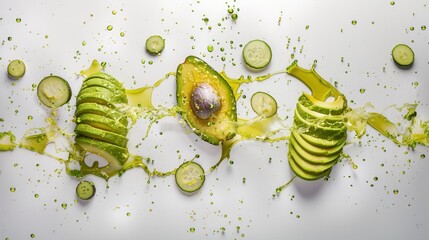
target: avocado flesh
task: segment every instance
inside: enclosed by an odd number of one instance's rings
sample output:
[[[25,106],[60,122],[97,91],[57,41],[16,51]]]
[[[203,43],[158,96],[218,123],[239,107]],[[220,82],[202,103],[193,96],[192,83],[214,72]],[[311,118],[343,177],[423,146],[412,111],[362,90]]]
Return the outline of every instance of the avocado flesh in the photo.
[[[182,109],[182,116],[194,133],[201,137],[203,140],[215,145],[218,145],[232,138],[236,133],[236,123],[237,119],[236,106],[236,101],[231,87],[221,75],[202,60],[194,56],[190,56],[186,58],[185,62],[179,65],[177,70],[176,81],[177,86],[176,90],[178,106]],[[208,84],[218,93],[220,100],[220,108],[206,119],[201,119],[195,114],[191,104],[192,95],[195,88],[202,84]]]
[[[345,141],[338,141],[338,144],[331,146],[318,146],[311,143],[307,141],[303,138],[301,134],[296,131],[292,131],[292,135],[291,138],[298,144],[307,152],[314,155],[321,156],[329,156],[340,153],[345,143]]]
[[[81,88],[77,96],[78,97],[84,94],[97,93],[105,94],[108,95],[112,95],[118,98],[116,99],[118,100],[114,100],[116,103],[116,101],[120,103],[126,103],[128,100],[126,95],[124,91],[119,90],[115,89],[110,89],[99,86],[88,86],[85,88]]]
[[[303,93],[300,97],[295,110],[294,117],[294,125],[291,133],[288,154],[289,160],[289,164],[297,176],[306,180],[316,180],[328,175],[341,156],[342,150],[347,137],[347,129],[344,123],[343,113],[347,107],[346,101],[343,95],[339,95],[333,102],[326,102],[318,100],[310,95]]]
[[[87,77],[84,81],[84,83],[87,81],[94,79],[102,79],[110,82],[114,84],[118,89],[123,89],[125,92],[125,88],[124,88],[122,83],[120,82],[114,77],[106,73],[102,72],[97,72],[99,73],[95,73]]]
[[[82,124],[81,123],[90,125],[96,128],[99,128],[104,130],[113,132],[119,134],[123,136],[126,136],[128,132],[128,128],[120,123],[113,120],[104,116],[98,115],[97,114],[85,113],[85,114],[78,115],[76,120],[78,124]]]
[[[111,92],[104,93],[98,92],[93,92],[91,93],[86,93],[78,95],[76,99],[76,104],[78,105],[84,103],[93,102],[104,105],[112,107],[115,107],[115,104],[127,103],[127,102],[123,100],[123,98]]]
[[[96,139],[80,136],[76,136],[75,141],[84,151],[92,153],[100,156],[109,162],[109,166],[116,168],[121,169],[123,164],[128,160],[129,154],[127,149],[105,142]]]
[[[303,93],[299,98],[299,102],[303,104],[303,105],[311,110],[321,113],[331,115],[338,115],[342,114],[347,107],[347,103],[344,96],[343,95],[339,95],[333,102],[329,102],[321,101],[312,96],[307,93],[303,92]]]
[[[338,139],[342,138],[345,133],[346,133],[347,129],[343,124],[339,128],[336,126],[328,126],[331,124],[326,124],[326,121],[322,120],[320,121],[316,121],[312,120],[312,122],[310,122],[306,120],[301,116],[297,110],[295,110],[294,121],[294,128],[297,129],[303,133],[319,138],[334,139]]]
[[[310,175],[318,175],[323,173],[329,170],[332,166],[336,164],[339,157],[339,155],[334,161],[327,163],[321,164],[317,164],[309,162],[301,157],[295,150],[293,145],[289,145],[289,151],[290,155],[298,166],[304,171],[308,173]]]
[[[93,102],[87,102],[89,103],[84,103],[77,105],[75,113],[75,117],[85,113],[90,113],[99,115],[107,117],[120,123],[125,126],[128,126],[128,121],[127,117],[122,114],[119,110],[115,108],[111,108],[107,106],[98,104]]]
[[[117,81],[110,80],[103,78],[93,76],[95,77],[88,78],[84,80],[81,88],[83,89],[90,86],[98,86],[106,88],[112,90],[124,91],[125,93],[125,89],[122,85],[122,84]]]
[[[125,148],[127,146],[128,138],[110,131],[107,131],[100,128],[96,128],[90,125],[81,123],[76,125],[75,130],[76,133],[82,136],[100,140],[106,142]]]
[[[295,161],[293,157],[289,151],[288,156],[288,161],[289,165],[294,173],[302,179],[306,180],[311,181],[317,180],[328,175],[331,171],[332,167],[327,170],[321,173],[316,174],[308,172],[307,172],[300,167]]]

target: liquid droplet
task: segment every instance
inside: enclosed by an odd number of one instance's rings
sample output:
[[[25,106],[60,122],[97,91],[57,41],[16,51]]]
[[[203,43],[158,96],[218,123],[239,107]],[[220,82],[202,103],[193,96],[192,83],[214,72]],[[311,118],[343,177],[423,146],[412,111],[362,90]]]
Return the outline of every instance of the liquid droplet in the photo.
[[[16,188],[15,187],[11,187],[10,190],[10,192],[15,192],[16,190]]]
[[[208,52],[213,52],[214,48],[213,45],[208,45],[207,48]]]
[[[357,25],[357,21],[355,20],[353,20],[351,21],[352,25]]]
[[[16,18],[16,22],[19,23],[21,23],[21,18]]]
[[[193,227],[192,227],[188,230],[193,233],[194,231],[195,233],[195,228]]]
[[[394,189],[393,192],[396,196],[399,192],[399,190],[398,189]]]
[[[113,26],[112,25],[108,25],[107,28],[108,32],[109,31],[113,30]]]

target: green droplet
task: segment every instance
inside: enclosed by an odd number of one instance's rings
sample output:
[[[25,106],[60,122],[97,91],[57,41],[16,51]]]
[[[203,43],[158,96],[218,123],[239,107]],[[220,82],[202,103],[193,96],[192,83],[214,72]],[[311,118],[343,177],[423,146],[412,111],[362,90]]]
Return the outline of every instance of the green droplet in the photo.
[[[9,41],[13,40],[11,39],[13,38],[9,36],[7,39]]]
[[[21,23],[21,18],[16,18],[16,22],[19,23]]]
[[[224,57],[223,55],[221,58],[222,61],[225,61],[226,59],[225,55]]]
[[[425,158],[425,154],[421,154],[420,157],[420,158],[424,159],[422,158]]]
[[[31,234],[30,235],[31,238],[35,238],[37,236],[33,233]]]
[[[192,227],[188,230],[193,233],[194,231],[195,233],[195,228],[193,227]]]
[[[373,179],[374,181],[378,181],[378,177],[374,177]]]
[[[86,41],[82,41],[82,46],[86,46],[87,42]]]
[[[238,19],[238,14],[234,13],[231,15],[232,20],[234,20],[234,21]]]
[[[410,28],[411,31],[414,31],[415,28],[412,26]]]
[[[399,190],[398,189],[394,189],[393,192],[396,196],[399,192]]]
[[[150,59],[148,62],[149,65],[152,65],[153,63],[152,59],[151,61]]]
[[[421,30],[424,30],[422,31],[426,30],[426,26],[424,25],[422,25],[421,28]]]
[[[121,37],[124,37],[125,35],[124,31],[123,33],[122,31],[120,34]]]
[[[131,214],[132,213],[128,212],[127,211],[126,216],[131,216]]]
[[[141,63],[144,64],[145,64],[146,60],[145,59],[141,59]]]
[[[395,5],[395,1],[391,1],[390,4],[391,5]]]
[[[39,194],[35,193],[37,194],[34,194],[35,199],[36,198],[39,198]]]
[[[366,89],[362,88],[358,91],[360,91],[360,93],[365,93]]]
[[[117,11],[116,10],[112,10],[112,14],[115,15],[117,14]]]
[[[61,206],[63,209],[67,209],[67,204],[66,203],[62,203]]]
[[[209,23],[209,18],[205,17],[207,18],[203,18],[203,21],[207,23],[208,21]]]
[[[309,25],[306,25],[305,29],[308,30],[309,29]]]
[[[357,20],[353,20],[351,21],[352,25],[356,25],[357,24]]]
[[[234,9],[230,8],[228,10],[229,15],[230,13],[231,15],[234,11]]]
[[[213,45],[208,45],[207,48],[208,52],[213,52],[214,48]]]
[[[108,32],[109,31],[113,30],[113,26],[112,25],[108,25],[107,28]]]
[[[15,192],[16,190],[16,188],[15,187],[11,187],[10,190],[10,192]]]
[[[30,115],[26,118],[28,118],[28,120],[33,120],[33,116]]]

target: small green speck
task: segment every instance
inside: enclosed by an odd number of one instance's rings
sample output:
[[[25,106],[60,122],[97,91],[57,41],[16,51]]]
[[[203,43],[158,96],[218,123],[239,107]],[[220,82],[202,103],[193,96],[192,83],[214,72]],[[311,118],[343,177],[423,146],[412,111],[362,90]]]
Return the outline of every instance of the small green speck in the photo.
[[[374,181],[378,181],[378,177],[374,177],[373,179]]]
[[[37,236],[33,233],[31,234],[30,235],[31,238],[35,238]]]
[[[357,25],[357,20],[353,20],[351,21],[352,25]]]
[[[81,45],[82,43],[82,46],[86,46],[87,42],[86,41],[82,41]]]
[[[116,15],[117,13],[117,11],[116,10],[112,10],[112,15]]]
[[[37,194],[34,194],[35,199],[36,198],[39,198],[39,194],[35,193]]]
[[[120,34],[121,37],[124,37],[125,35],[124,31],[123,33],[122,31]]]
[[[11,39],[13,38],[9,36],[7,39],[9,41],[13,40]]]
[[[366,89],[362,88],[358,91],[360,91],[360,93],[365,93]]]
[[[26,118],[29,120],[33,120],[33,116],[30,115]]]
[[[424,25],[422,25],[421,28],[421,30],[424,30],[422,31],[426,30],[426,26]]]
[[[410,29],[410,31],[414,31],[415,28],[412,26],[408,29]]]
[[[213,45],[208,45],[207,48],[208,52],[213,52],[214,48]]]
[[[128,212],[127,211],[126,216],[130,217],[128,216],[131,216],[131,214],[132,213]]]
[[[113,26],[112,25],[108,25],[107,28],[108,32],[109,31],[113,30]]]
[[[236,21],[238,18],[238,14],[234,13],[231,15],[232,20]]]
[[[193,227],[192,227],[188,230],[193,233],[194,231],[195,233],[195,228]]]
[[[16,18],[16,22],[19,23],[21,23],[21,18]]]
[[[16,188],[15,187],[11,187],[10,190],[10,192],[15,192],[16,190]]]
[[[67,203],[62,203],[61,206],[63,209],[67,209]]]
[[[396,196],[399,192],[399,190],[398,189],[394,189],[393,192]]]
[[[424,159],[425,158],[425,154],[421,154],[420,157],[420,158]]]
[[[229,15],[230,13],[231,15],[234,11],[234,9],[230,8],[228,10]]]
[[[395,5],[395,1],[391,1],[390,4],[390,5],[394,6],[392,5]]]

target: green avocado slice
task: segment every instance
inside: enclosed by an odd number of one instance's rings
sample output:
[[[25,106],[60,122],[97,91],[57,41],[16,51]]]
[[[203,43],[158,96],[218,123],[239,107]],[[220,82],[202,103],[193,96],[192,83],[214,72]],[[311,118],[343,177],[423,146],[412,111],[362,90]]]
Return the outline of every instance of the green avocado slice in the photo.
[[[88,124],[81,123],[76,125],[75,130],[76,133],[82,136],[85,136],[91,138],[96,139],[110,143],[121,147],[126,148],[128,140],[128,138],[118,134],[98,128],[96,128]]]
[[[128,160],[129,154],[127,149],[108,143],[98,140],[86,137],[80,136],[76,136],[75,141],[84,151],[92,153],[100,156],[109,162],[109,168],[121,169],[123,164]]]
[[[321,155],[315,155],[308,152],[301,146],[298,143],[293,136],[290,139],[290,144],[299,156],[305,161],[315,164],[328,164],[334,162],[336,162],[340,155],[340,152],[335,153],[337,154],[319,156]]]
[[[307,172],[300,167],[295,161],[293,157],[289,151],[288,156],[288,161],[289,165],[294,173],[299,177],[302,179],[306,180],[311,181],[317,180],[326,176],[328,176],[332,169],[333,168],[330,168],[323,172],[318,174],[315,174]]]
[[[292,131],[292,135],[291,138],[301,146],[308,153],[320,156],[329,156],[334,154],[338,154],[342,149],[345,144],[345,138],[344,141],[338,141],[337,145],[329,146],[320,146],[314,145],[311,143],[305,140],[300,133],[296,131]]]
[[[108,81],[116,85],[118,89],[119,89],[123,88],[123,84],[114,77],[106,73],[102,72],[97,72],[87,77],[84,81],[84,82],[94,78],[103,79]]]
[[[338,115],[342,114],[347,107],[347,102],[344,96],[343,95],[339,95],[334,101],[330,102],[325,101],[321,101],[317,99],[311,95],[307,93],[303,92],[303,93],[299,98],[299,102],[311,110],[321,113],[331,115]]]
[[[85,113],[80,115],[76,118],[76,122],[77,124],[81,124],[81,123],[90,125],[94,127],[119,134],[125,137],[126,136],[128,132],[128,128],[120,123],[114,120],[107,117],[95,114],[87,113]]]
[[[128,101],[127,97],[124,91],[116,90],[111,90],[103,87],[97,86],[88,86],[85,88],[81,88],[77,96],[78,98],[81,96],[85,94],[97,93],[109,96],[113,95],[112,99],[113,103],[127,103]]]
[[[127,103],[128,102],[124,102],[122,97],[118,96],[111,92],[107,93],[94,92],[92,93],[85,93],[77,96],[76,100],[76,104],[78,105],[84,103],[93,102],[108,106],[113,107],[117,104],[123,103]]]
[[[308,173],[313,175],[317,175],[325,173],[334,165],[336,164],[338,159],[338,157],[336,161],[334,161],[324,164],[317,164],[311,163],[305,160],[297,153],[292,145],[289,146],[289,151],[290,155],[298,166],[304,171]]]
[[[337,140],[343,138],[346,133],[347,129],[345,125],[341,124],[340,127],[337,127],[323,126],[323,120],[320,124],[318,121],[314,121],[314,123],[312,123],[304,119],[297,110],[298,109],[295,109],[294,120],[294,128],[302,133],[303,133],[319,138],[331,140],[333,139]]]
[[[201,137],[203,140],[215,145],[218,145],[235,136],[237,127],[236,125],[237,117],[235,96],[230,86],[224,78],[216,71],[201,59],[193,56],[188,56],[184,63],[180,64],[177,69],[176,82],[177,105],[181,108],[181,114],[183,118],[195,134]],[[195,89],[202,85],[211,87],[217,94],[220,100],[219,109],[215,112],[205,119],[200,118],[194,111],[192,104],[192,99]]]
[[[85,113],[90,113],[99,115],[104,116],[119,122],[124,126],[128,126],[128,119],[126,115],[125,115],[117,109],[116,108],[112,108],[107,106],[92,102],[87,102],[89,103],[84,103],[77,105],[75,113],[76,118],[77,117]]]

